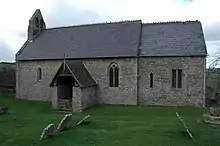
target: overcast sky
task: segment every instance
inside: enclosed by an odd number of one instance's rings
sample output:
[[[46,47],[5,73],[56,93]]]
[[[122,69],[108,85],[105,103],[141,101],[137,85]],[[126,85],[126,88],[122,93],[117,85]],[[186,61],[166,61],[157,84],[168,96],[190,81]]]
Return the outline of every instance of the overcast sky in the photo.
[[[198,20],[202,23],[204,31],[208,52],[211,56],[220,52],[220,0],[36,0],[0,0],[0,16],[1,20],[0,27],[0,61],[14,61],[15,54],[23,44],[27,38],[27,33],[28,23],[30,18],[36,9],[41,9],[42,14],[48,28],[53,27],[74,25],[79,24],[103,22],[127,20],[137,20],[141,19],[144,22],[173,21]]]

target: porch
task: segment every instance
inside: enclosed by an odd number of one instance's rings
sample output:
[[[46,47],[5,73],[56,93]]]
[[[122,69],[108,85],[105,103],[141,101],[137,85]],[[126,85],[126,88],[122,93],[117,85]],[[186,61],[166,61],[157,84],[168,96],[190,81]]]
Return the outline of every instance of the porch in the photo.
[[[53,79],[50,85],[51,93],[52,105],[54,109],[62,110],[66,110],[76,112],[80,112],[88,107],[98,103],[97,101],[96,92],[97,83],[95,81],[89,73],[82,62],[78,61],[64,61],[62,65],[60,67]]]

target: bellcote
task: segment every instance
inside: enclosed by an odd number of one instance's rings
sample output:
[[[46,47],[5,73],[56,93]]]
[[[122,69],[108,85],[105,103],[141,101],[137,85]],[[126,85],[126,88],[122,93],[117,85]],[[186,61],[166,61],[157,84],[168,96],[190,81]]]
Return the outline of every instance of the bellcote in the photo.
[[[35,37],[41,32],[46,29],[46,25],[45,23],[42,15],[40,9],[37,9],[29,21],[28,32],[28,39],[33,39]]]

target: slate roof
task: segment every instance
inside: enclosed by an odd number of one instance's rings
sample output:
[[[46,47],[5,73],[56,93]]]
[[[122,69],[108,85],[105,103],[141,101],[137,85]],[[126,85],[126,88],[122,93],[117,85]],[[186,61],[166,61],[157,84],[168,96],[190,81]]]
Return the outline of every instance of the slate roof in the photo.
[[[98,24],[84,25],[69,27],[47,29],[40,34],[31,42],[25,44],[22,49],[17,55],[17,60],[44,59],[63,59],[64,53],[67,55],[66,58],[86,58],[109,57],[128,57],[126,56],[135,57],[137,54],[137,50],[138,50],[141,21],[137,20],[138,21],[131,21],[112,23],[104,23]]]
[[[139,49],[140,49],[140,56],[205,56],[207,53],[206,46],[204,38],[204,36],[201,24],[199,21],[188,21],[184,22],[179,22],[159,23],[143,24],[142,29],[141,45]]]
[[[41,33],[32,41],[27,41],[16,55],[17,60],[59,59],[63,59],[64,54],[67,54],[66,58],[69,59],[101,58],[118,57],[137,57],[137,55],[142,56],[206,56],[207,53],[205,41],[201,24],[199,21],[173,22],[152,23],[144,24],[139,20],[133,20],[135,21],[130,21],[110,23],[93,24],[59,28],[47,29]]]
[[[54,86],[54,84],[57,78],[62,72],[64,66],[65,64],[66,70],[69,72],[66,72],[67,74],[70,73],[81,88],[94,86],[97,85],[97,84],[82,62],[78,60],[79,61],[75,60],[66,60],[64,64],[63,62],[62,64],[58,70],[56,74],[50,84],[50,88],[52,86]]]

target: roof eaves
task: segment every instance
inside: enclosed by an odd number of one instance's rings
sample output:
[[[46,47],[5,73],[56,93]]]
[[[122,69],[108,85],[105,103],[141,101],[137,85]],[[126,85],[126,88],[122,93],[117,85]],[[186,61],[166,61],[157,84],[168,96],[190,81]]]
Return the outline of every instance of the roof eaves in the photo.
[[[36,39],[42,32],[43,34],[43,31],[39,31],[33,38],[29,39],[26,40],[26,41],[20,49],[16,54],[15,56],[16,56],[16,60],[20,60],[21,59],[17,59],[17,57],[21,54],[28,44],[33,42],[35,38]]]
[[[106,56],[100,57],[102,56],[88,57],[83,57],[75,58],[69,57],[69,58],[67,57],[64,59],[69,60],[82,60],[86,59],[84,60],[89,59],[104,59],[119,58],[135,58],[138,56],[134,55],[128,55],[126,56],[116,56],[110,57]],[[43,58],[22,58],[24,59],[20,58],[17,60],[22,61],[32,61],[47,60],[63,60],[63,58],[45,58],[47,59]]]
[[[175,54],[171,54],[167,55],[168,54],[162,55],[163,54],[157,55],[153,54],[155,55],[146,54],[142,54],[138,56],[141,57],[205,57],[208,55],[204,54],[192,55],[188,54],[190,55]]]
[[[92,78],[94,80],[95,84],[95,85],[99,85],[98,84],[95,79],[89,71],[85,64],[82,62],[82,63]],[[93,86],[94,86],[94,85],[93,84]]]
[[[83,88],[84,87],[79,81],[74,74],[67,63],[63,64],[66,65],[66,66],[69,70],[72,75],[80,87]]]
[[[28,44],[29,44],[30,40],[26,40],[26,41],[19,50],[16,54],[15,57],[16,55],[16,60],[17,58],[23,51]]]

